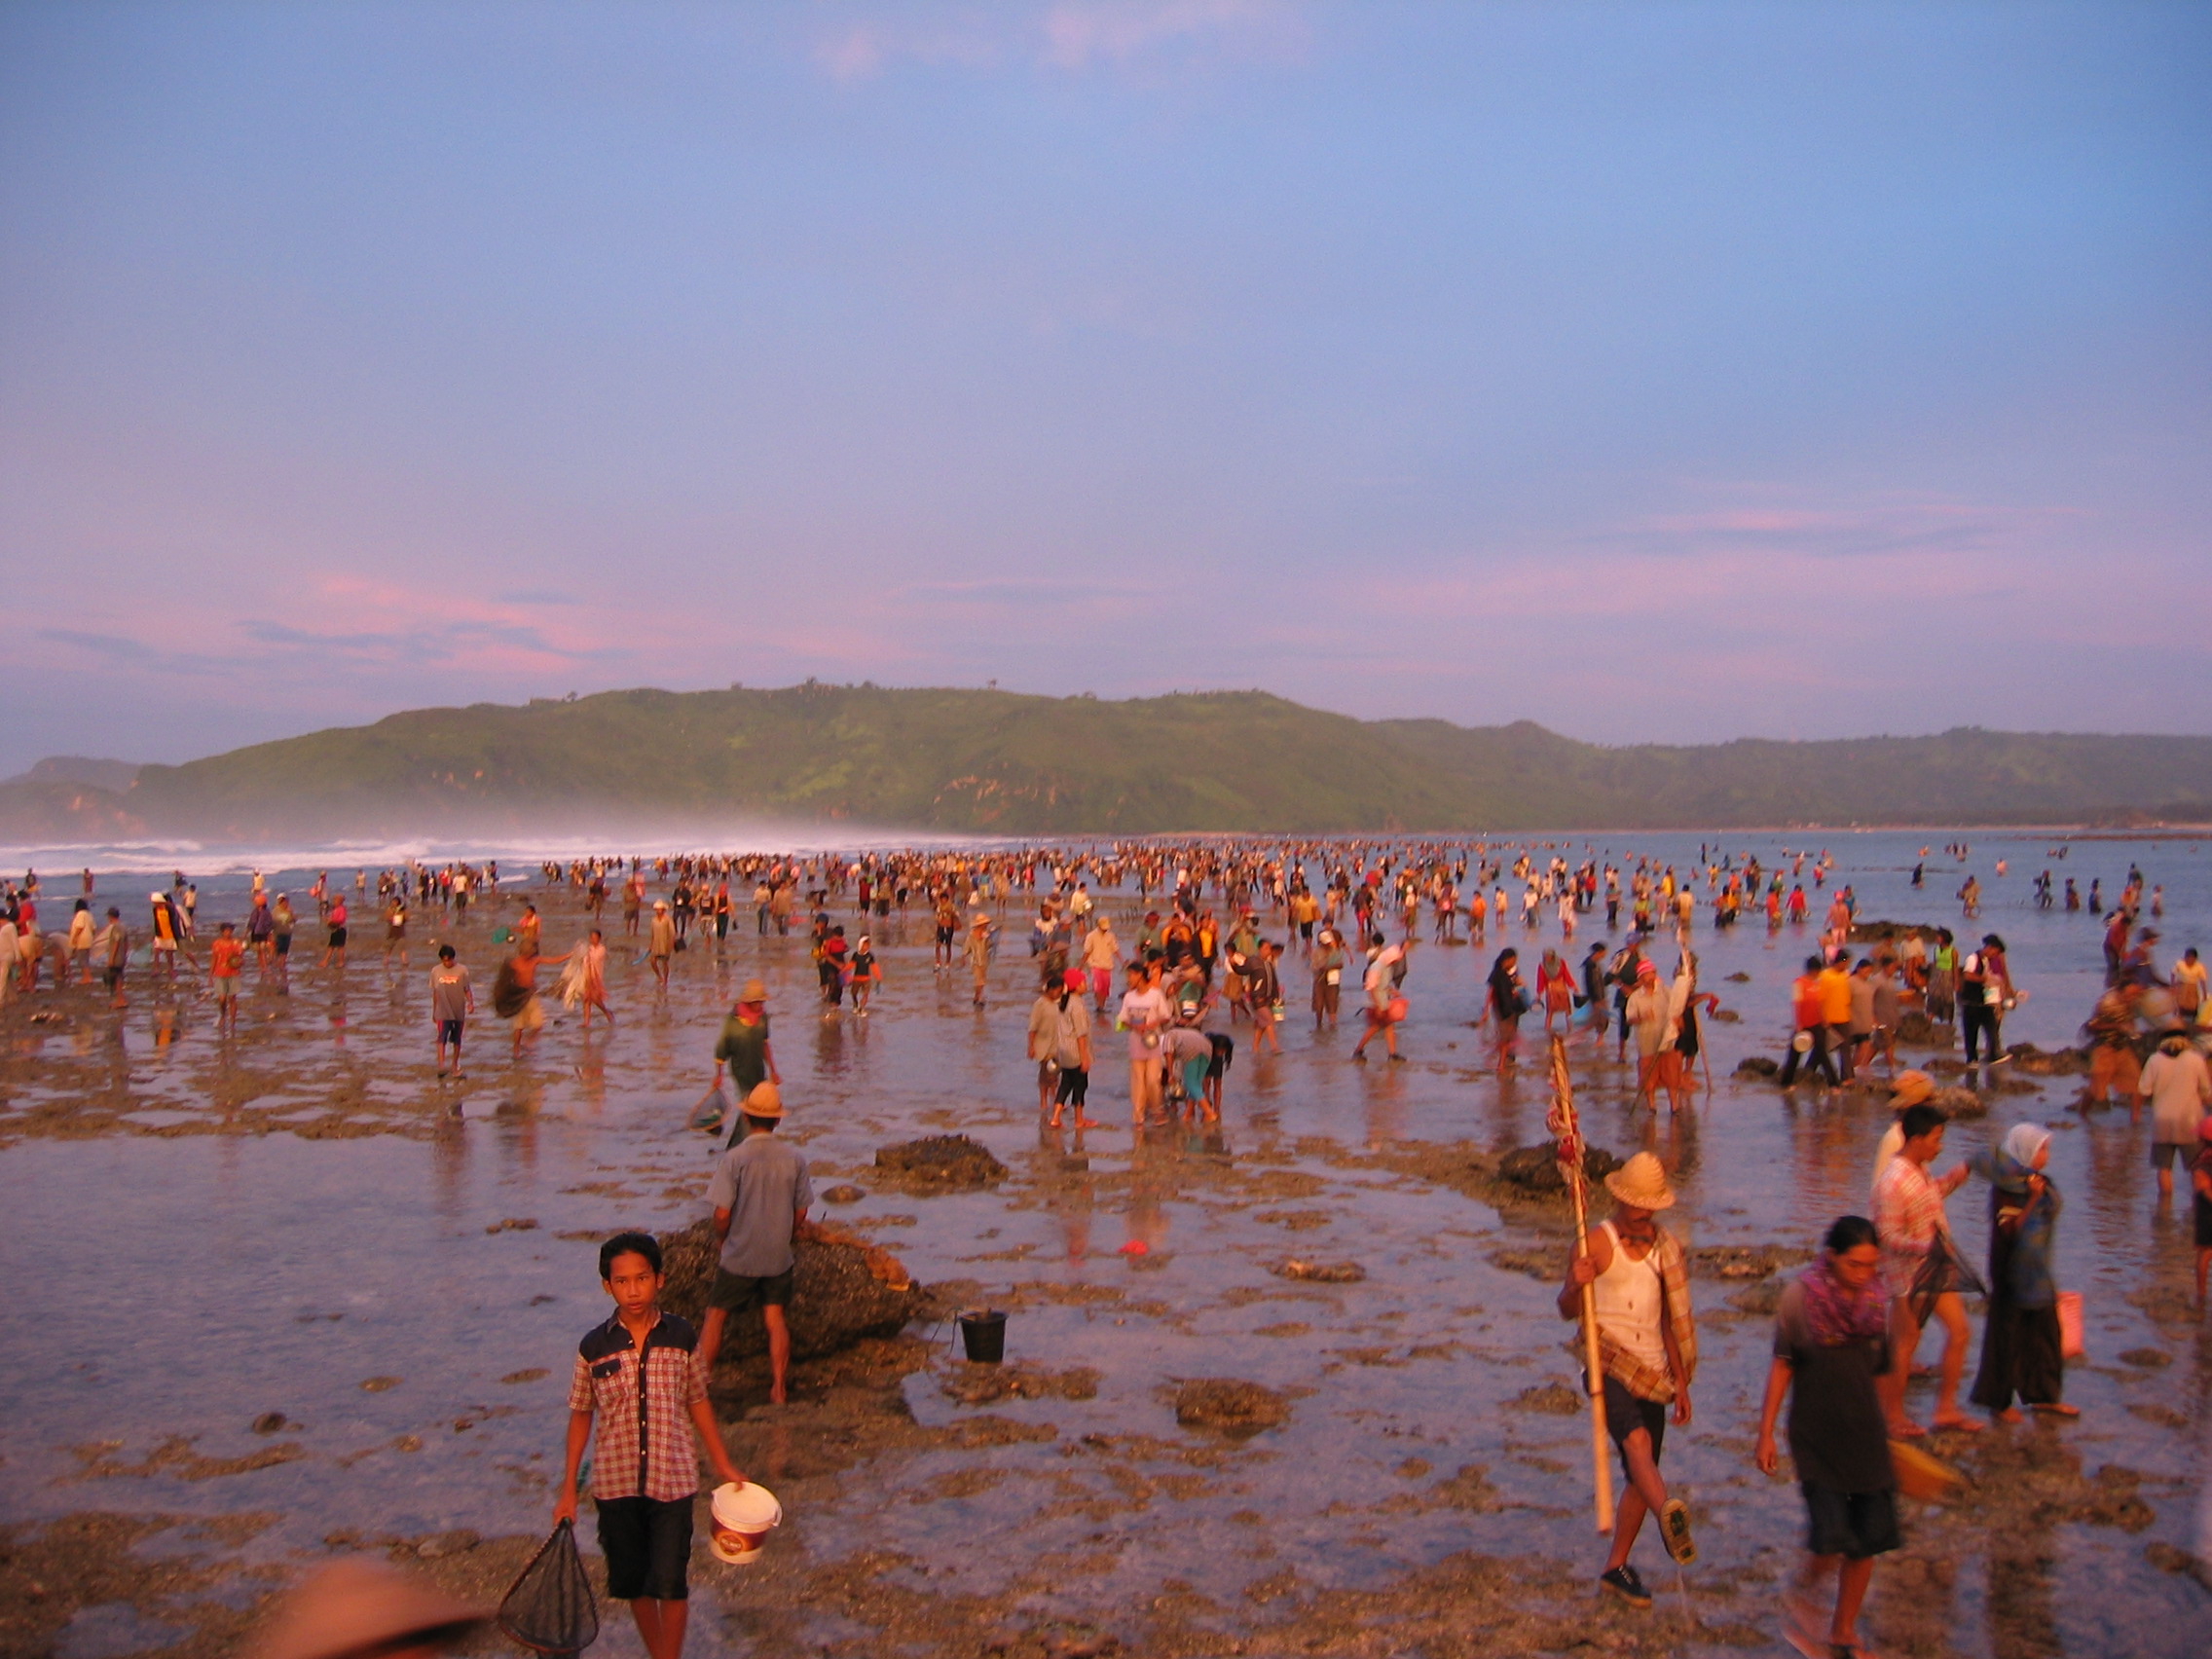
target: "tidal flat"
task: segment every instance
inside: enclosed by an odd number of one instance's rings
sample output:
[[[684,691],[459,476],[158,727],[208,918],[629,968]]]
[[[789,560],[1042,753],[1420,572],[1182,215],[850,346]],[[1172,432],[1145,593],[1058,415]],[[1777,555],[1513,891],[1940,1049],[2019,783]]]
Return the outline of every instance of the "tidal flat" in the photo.
[[[595,1241],[623,1226],[672,1233],[699,1219],[716,1144],[683,1124],[709,1081],[717,1026],[746,977],[766,979],[790,1120],[830,1221],[894,1253],[919,1287],[912,1324],[797,1363],[790,1405],[771,1407],[755,1360],[718,1372],[714,1398],[738,1463],[780,1495],[788,1517],[757,1567],[695,1562],[692,1652],[877,1655],[1712,1653],[1780,1649],[1779,1593],[1804,1528],[1797,1490],[1751,1464],[1774,1293],[1837,1214],[1865,1210],[1882,1091],[1784,1094],[1735,1065],[1784,1051],[1789,981],[1812,931],[1696,928],[1704,983],[1736,1017],[1708,1023],[1712,1081],[1685,1114],[1637,1112],[1611,1046],[1573,1045],[1573,1075],[1588,1138],[1614,1153],[1658,1152],[1682,1198],[1665,1219],[1691,1247],[1703,1347],[1693,1423],[1669,1434],[1664,1467],[1696,1517],[1701,1561],[1678,1572],[1647,1538],[1638,1555],[1659,1602],[1641,1613],[1598,1599],[1587,1419],[1554,1291],[1567,1243],[1566,1206],[1500,1182],[1504,1155],[1542,1140],[1548,1097],[1531,1019],[1519,1076],[1497,1079],[1479,1016],[1483,975],[1502,937],[1531,958],[1557,927],[1416,951],[1402,1065],[1351,1063],[1355,1024],[1316,1036],[1294,955],[1280,1055],[1257,1053],[1243,1025],[1221,1124],[1130,1130],[1119,1041],[1103,1034],[1088,1133],[1042,1128],[1022,1038],[1034,978],[1017,897],[982,1012],[963,972],[933,973],[926,912],[871,925],[887,980],[871,1014],[823,1015],[803,937],[692,940],[663,995],[631,945],[610,954],[614,1029],[561,1016],[519,1064],[488,1015],[472,1028],[465,1081],[435,1078],[424,977],[433,939],[457,943],[488,1011],[498,927],[530,892],[558,951],[584,926],[575,894],[531,883],[449,929],[420,911],[407,972],[360,941],[344,976],[297,963],[288,996],[248,983],[238,1034],[217,1035],[211,1004],[133,971],[120,1014],[95,990],[45,991],[0,1011],[0,1158],[18,1310],[0,1340],[0,1653],[85,1659],[231,1653],[270,1594],[335,1551],[370,1549],[494,1599],[548,1526],[574,1343],[604,1312]],[[1999,1068],[1944,1162],[2026,1119],[2054,1125],[2062,1281],[2087,1297],[2087,1354],[2067,1376],[2083,1417],[1936,1442],[1971,1479],[1953,1502],[1907,1505],[1906,1547],[1878,1569],[1866,1623],[1885,1654],[2199,1654],[2212,1622],[2202,1513],[2212,1346],[2191,1303],[2187,1202],[2160,1208],[2146,1164],[2149,1125],[2075,1108],[2079,1078]],[[2052,1050],[2071,1042],[2097,985],[2096,921],[2026,908],[2045,839],[1977,837],[1987,908],[2033,995],[2008,1035]],[[2212,939],[2208,860],[2184,844],[2078,843],[2061,870],[2116,887],[2130,856],[2165,887],[2168,952]],[[1913,893],[1906,836],[1831,838],[1865,915],[1959,924],[1947,860]],[[980,1141],[1007,1171],[980,1189],[925,1191],[877,1169],[879,1147],[946,1132]],[[967,1365],[948,1312],[979,1304],[1009,1312],[1005,1366]],[[1950,1201],[1953,1229],[1979,1255],[1987,1188],[1973,1182]],[[611,1608],[597,1652],[642,1651]],[[1124,940],[1135,937],[1135,894],[1104,894]],[[203,923],[234,912],[203,883]],[[1633,843],[1679,859],[1679,836]]]

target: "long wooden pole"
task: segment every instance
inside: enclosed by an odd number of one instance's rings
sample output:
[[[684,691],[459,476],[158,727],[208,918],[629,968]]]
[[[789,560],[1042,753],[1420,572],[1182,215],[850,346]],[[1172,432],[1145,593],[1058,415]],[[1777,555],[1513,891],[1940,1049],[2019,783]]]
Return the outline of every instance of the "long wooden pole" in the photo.
[[[1586,1380],[1590,1407],[1597,1531],[1608,1535],[1614,1527],[1614,1500],[1604,1390],[1604,1374],[1595,1307],[1594,1285],[1584,1284],[1580,1296]],[[1554,1034],[1550,1047],[1551,1074],[1554,1094],[1553,1126],[1560,1147],[1562,1169],[1572,1200],[1577,1259],[1588,1257],[1587,1216],[1581,1136],[1573,1104],[1564,1038]]]

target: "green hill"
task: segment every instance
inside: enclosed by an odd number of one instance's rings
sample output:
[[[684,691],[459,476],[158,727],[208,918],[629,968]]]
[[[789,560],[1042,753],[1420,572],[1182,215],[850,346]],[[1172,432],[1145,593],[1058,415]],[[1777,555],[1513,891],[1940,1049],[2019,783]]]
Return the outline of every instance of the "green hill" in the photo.
[[[2212,739],[2013,734],[1962,729],[1927,737],[1609,749],[1567,739],[1529,722],[1472,729],[1435,720],[1358,721],[1254,690],[1118,701],[966,690],[805,684],[793,687],[681,693],[632,689],[567,701],[414,711],[172,766],[145,766],[122,793],[74,784],[69,794],[88,830],[109,834],[125,819],[150,832],[253,842],[301,837],[653,830],[709,839],[717,826],[834,823],[993,834],[1714,828],[1776,825],[2064,823],[2135,816],[2212,818]],[[41,790],[37,805],[50,836],[56,796]]]

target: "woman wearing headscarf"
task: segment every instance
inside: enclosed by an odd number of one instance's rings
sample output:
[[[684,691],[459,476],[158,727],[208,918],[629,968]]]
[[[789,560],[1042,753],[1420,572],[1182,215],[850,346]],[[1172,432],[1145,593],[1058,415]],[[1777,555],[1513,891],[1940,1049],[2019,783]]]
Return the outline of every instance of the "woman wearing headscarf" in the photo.
[[[1823,1641],[1815,1593],[1822,1580],[1833,1575],[1836,1591],[1824,1641],[1834,1654],[1859,1651],[1856,1619],[1870,1583],[1874,1556],[1899,1547],[1895,1472],[1877,1381],[1891,1366],[1889,1307],[1880,1276],[1880,1244],[1871,1222],[1847,1215],[1830,1227],[1821,1258],[1784,1290],[1778,1305],[1772,1360],[1754,1448],[1754,1461],[1769,1476],[1778,1468],[1775,1427],[1786,1397],[1790,1405],[1788,1431],[1791,1456],[1808,1513],[1808,1558],[1787,1597],[1795,1646],[1810,1653]]]
[[[2050,1133],[2037,1125],[2022,1124],[2009,1130],[1983,1169],[1992,1182],[1988,1285],[1990,1289],[1980,1368],[1969,1398],[2006,1423],[2023,1420],[2014,1397],[2035,1409],[2070,1418],[2080,1409],[2062,1402],[2064,1373],[2054,1268],[2055,1223],[2062,1204],[2059,1191],[2043,1172],[2049,1157]]]

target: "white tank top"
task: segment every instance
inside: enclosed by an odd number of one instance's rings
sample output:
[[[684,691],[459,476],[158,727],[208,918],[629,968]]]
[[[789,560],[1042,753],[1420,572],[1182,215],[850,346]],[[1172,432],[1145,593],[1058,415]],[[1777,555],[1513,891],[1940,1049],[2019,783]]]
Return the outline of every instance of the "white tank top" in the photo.
[[[1612,1249],[1610,1266],[1593,1281],[1597,1320],[1603,1331],[1633,1358],[1662,1372],[1668,1367],[1660,1323],[1663,1309],[1662,1283],[1650,1250],[1641,1261],[1631,1261],[1612,1221],[1602,1224]]]

